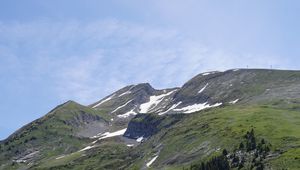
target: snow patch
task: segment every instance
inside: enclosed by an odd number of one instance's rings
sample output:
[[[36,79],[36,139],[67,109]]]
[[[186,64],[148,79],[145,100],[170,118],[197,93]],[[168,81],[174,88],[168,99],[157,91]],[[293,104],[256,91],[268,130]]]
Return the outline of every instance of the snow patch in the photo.
[[[133,144],[127,144],[128,147],[133,147],[135,145]]]
[[[101,134],[101,136],[100,136],[99,140],[112,137],[123,135],[126,131],[128,129],[126,128],[124,129],[123,129],[113,132],[112,133],[108,132]]]
[[[78,151],[80,152],[91,149],[92,148],[96,146],[88,146]]]
[[[210,72],[205,72],[200,75],[203,75],[204,76],[216,73],[219,71],[212,71]]]
[[[98,140],[92,142],[93,144],[97,142],[99,140],[111,137],[123,135],[127,129],[127,128],[123,129],[113,132],[110,132],[100,133],[95,136],[91,137],[92,139],[99,138]]]
[[[65,155],[64,155],[57,157],[56,160],[60,159],[65,157]]]
[[[133,85],[128,89],[129,90],[119,95],[118,97],[120,97],[124,95],[132,93],[131,90],[137,85]]]
[[[39,151],[35,151],[33,152],[28,154],[21,158],[17,160],[13,160],[14,162],[21,163],[25,163],[29,160],[33,158],[38,152],[39,154]]]
[[[240,69],[235,69],[233,70],[234,72],[239,70]]]
[[[156,156],[149,161],[146,165],[148,167],[150,167],[153,163],[158,157],[158,155]]]
[[[18,160],[14,160],[15,162],[20,163],[26,163],[27,160],[20,159]]]
[[[97,135],[91,138],[99,138],[91,143],[94,144],[98,141],[103,139],[113,137],[122,135],[126,132],[127,128],[123,129],[110,133],[112,132],[99,133],[98,135]],[[82,152],[93,148],[97,146],[95,145],[90,145],[92,146],[88,146],[76,152]],[[58,159],[57,157],[56,159]]]
[[[234,104],[238,102],[240,100],[238,99],[235,100],[228,103],[233,104]]]
[[[110,96],[100,102],[91,108],[95,108],[108,101],[112,99],[115,95],[116,94],[114,94]]]
[[[129,100],[129,101],[122,105],[118,107],[113,111],[110,113],[113,113],[124,107],[132,101],[133,100]]]
[[[178,109],[174,109],[174,111],[183,111],[183,113],[191,113],[195,112],[200,111],[207,108],[217,107],[223,104],[221,103],[217,103],[213,105],[209,105],[206,101],[205,103],[195,104],[188,106]]]
[[[203,88],[198,91],[198,94],[203,92],[208,85],[208,82]]]
[[[207,73],[202,73],[203,76],[211,74],[211,72],[205,72]]]
[[[162,115],[174,109],[183,102],[177,102],[179,103],[175,104],[172,106],[166,111],[160,113],[157,115]]]
[[[144,138],[143,137],[139,137],[136,141],[138,142],[142,142]]]
[[[127,91],[123,93],[118,96],[119,97],[123,96],[127,94],[130,94],[131,92],[132,91]]]
[[[176,91],[178,90],[173,90],[173,91],[163,94],[156,96],[150,96],[150,98],[149,102],[144,103],[140,105],[140,113],[146,113],[161,102],[163,99],[165,97],[171,94]]]
[[[138,113],[134,112],[134,109],[131,110],[123,114],[117,116],[120,118],[126,118],[130,116],[131,115],[135,115]]]

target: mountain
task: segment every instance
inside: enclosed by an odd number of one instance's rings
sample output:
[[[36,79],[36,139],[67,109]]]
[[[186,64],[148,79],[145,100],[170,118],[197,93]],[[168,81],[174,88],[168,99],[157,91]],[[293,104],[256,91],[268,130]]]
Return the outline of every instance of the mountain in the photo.
[[[81,105],[73,101],[69,101],[55,108],[44,116],[23,127],[4,140],[0,142],[0,169],[202,169],[300,169],[300,71],[252,69],[235,69],[222,72],[214,71],[199,74],[187,82],[182,87],[157,90],[147,83],[127,86],[88,106]]]

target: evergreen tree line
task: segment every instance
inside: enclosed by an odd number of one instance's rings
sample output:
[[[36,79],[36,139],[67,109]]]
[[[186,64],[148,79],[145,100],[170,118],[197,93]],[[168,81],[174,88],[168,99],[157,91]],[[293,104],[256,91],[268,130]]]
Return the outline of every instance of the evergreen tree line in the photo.
[[[201,164],[194,164],[189,167],[191,168],[185,169],[182,170],[230,170],[230,166],[228,161],[226,157],[227,156],[221,155],[219,156],[214,157],[207,162],[206,163],[202,162]]]
[[[258,143],[255,137],[254,131],[252,128],[251,131],[247,131],[245,135],[244,134],[244,139],[239,145],[237,150],[232,154],[230,154],[225,148],[222,152],[222,155],[214,157],[208,161],[206,162],[197,163],[192,165],[188,168],[183,168],[183,170],[229,170],[230,168],[234,168],[241,169],[246,166],[245,165],[245,164],[247,160],[250,169],[263,170],[264,168],[263,160],[265,159],[267,154],[270,150],[270,148],[271,144],[266,142],[263,138]]]
[[[244,136],[244,141],[241,142],[239,146],[238,151],[233,154],[230,155],[229,158],[231,161],[231,167],[234,168],[240,169],[244,167],[246,162],[247,161],[248,161],[248,165],[250,165],[249,169],[263,170],[264,168],[263,160],[267,157],[266,156],[270,150],[270,148],[271,144],[266,142],[263,138],[258,143],[255,137],[254,130],[255,129],[251,129],[251,132],[247,131],[245,135]],[[236,155],[237,152],[240,152],[239,156]],[[245,159],[249,158],[248,159],[248,160]]]

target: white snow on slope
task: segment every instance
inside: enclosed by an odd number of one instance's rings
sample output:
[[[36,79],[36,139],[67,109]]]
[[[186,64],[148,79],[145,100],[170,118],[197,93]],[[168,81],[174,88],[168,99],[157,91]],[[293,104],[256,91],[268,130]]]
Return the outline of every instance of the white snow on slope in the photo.
[[[27,160],[19,159],[17,160],[13,160],[14,162],[21,163],[26,163]]]
[[[111,132],[107,132],[105,133],[100,136],[99,140],[103,139],[117,136],[121,136],[122,135],[126,132],[127,128],[124,129],[123,129],[110,133]]]
[[[80,152],[91,149],[92,148],[96,146],[88,146],[78,151]]]
[[[200,75],[203,75],[204,76],[216,73],[219,71],[212,71],[210,72],[205,72]]]
[[[115,95],[116,94],[114,94],[110,96],[100,102],[91,108],[95,108],[108,101],[112,99]]]
[[[177,102],[179,103],[175,104],[172,106],[166,111],[159,113],[158,114],[158,115],[162,115],[174,109],[183,102]]]
[[[240,100],[238,99],[235,100],[228,103],[233,104],[234,104],[238,102]]]
[[[213,73],[211,72],[205,72],[207,73],[202,73],[203,76],[208,75]]]
[[[159,156],[156,156],[150,160],[146,165],[148,167],[150,167],[153,163],[158,157]]]
[[[136,141],[138,142],[142,142],[142,141],[144,138],[143,137],[139,137]]]
[[[131,115],[135,115],[138,113],[134,112],[134,109],[131,110],[123,114],[117,116],[120,118],[126,118],[130,116]]]
[[[208,85],[208,82],[203,88],[199,90],[198,94],[203,92]]]
[[[118,136],[122,135],[126,132],[127,128],[124,129],[123,129],[110,133],[111,132],[101,133],[91,138],[99,138],[91,143],[94,144],[98,141],[102,139]],[[92,145],[88,146],[78,151],[75,152],[81,152],[91,149],[95,147],[97,147],[97,145]],[[66,156],[67,155],[63,155],[63,156],[58,157],[55,159],[60,159]],[[72,152],[71,154],[73,154]]]
[[[97,142],[99,140],[111,137],[123,135],[125,132],[127,128],[123,129],[113,132],[110,132],[100,133],[95,136],[91,137],[92,139],[96,138],[100,138],[99,139],[93,142],[93,144]]]
[[[124,107],[133,100],[129,100],[129,101],[125,103],[125,104],[118,107],[113,111],[110,113],[113,113],[120,109]]]
[[[133,147],[135,145],[133,144],[127,144],[128,147]]]
[[[56,160],[60,159],[65,157],[65,155],[64,155],[57,157]]]
[[[130,94],[132,89],[137,85],[133,85],[128,89],[129,90],[119,95],[118,97],[120,97],[127,94]]]
[[[142,104],[140,106],[140,113],[146,113],[161,102],[163,99],[165,97],[171,94],[176,91],[177,91],[177,89],[172,91],[171,91],[167,93],[156,96],[150,96],[150,101]]]
[[[119,97],[123,96],[124,95],[132,93],[130,92],[132,91],[127,91],[123,93],[118,96]]]
[[[27,162],[28,160],[34,157],[34,155],[35,155],[41,151],[35,151],[26,155],[21,158],[20,158],[17,160],[13,160],[14,162],[23,163]]]
[[[205,103],[195,104],[188,106],[178,109],[174,109],[174,111],[183,111],[183,113],[191,113],[195,112],[208,108],[216,107],[222,105],[222,103],[217,103],[213,105],[209,105],[206,101]]]

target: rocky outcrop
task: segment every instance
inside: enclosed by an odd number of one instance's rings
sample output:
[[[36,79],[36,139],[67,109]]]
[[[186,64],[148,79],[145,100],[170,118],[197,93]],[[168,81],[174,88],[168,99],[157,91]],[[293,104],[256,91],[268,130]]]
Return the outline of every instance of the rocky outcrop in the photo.
[[[180,121],[184,115],[173,115],[159,116],[155,114],[140,114],[135,117],[129,122],[128,127],[124,135],[126,137],[136,139],[140,137],[147,138],[155,134],[161,130],[161,129],[170,127],[171,126]]]
[[[64,122],[65,124],[75,127],[79,127],[85,124],[89,124],[94,122],[98,122],[102,120],[103,122],[103,120],[100,116],[96,115],[94,115],[87,113],[83,111],[78,111],[81,112],[77,115],[73,117],[71,118],[73,119],[65,120]]]

